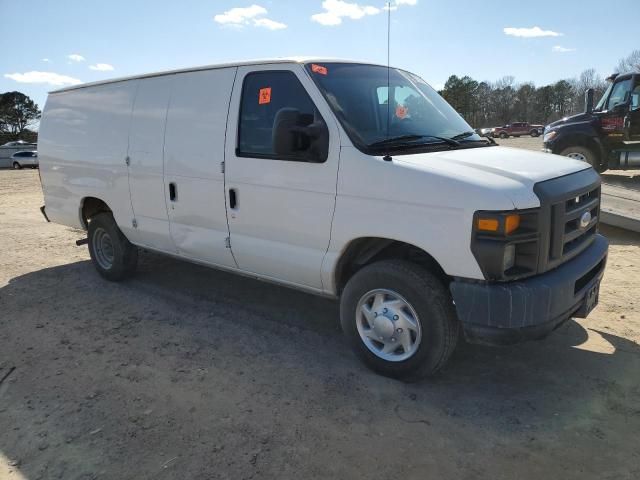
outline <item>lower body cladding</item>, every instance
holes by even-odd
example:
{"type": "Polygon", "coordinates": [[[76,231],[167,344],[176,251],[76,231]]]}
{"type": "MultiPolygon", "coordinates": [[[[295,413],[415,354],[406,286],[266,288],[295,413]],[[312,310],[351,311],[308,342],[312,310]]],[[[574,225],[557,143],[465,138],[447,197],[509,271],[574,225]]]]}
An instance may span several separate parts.
{"type": "Polygon", "coordinates": [[[600,282],[604,273],[608,249],[608,243],[604,236],[596,235],[591,245],[575,258],[549,272],[518,281],[502,283],[490,283],[461,280],[455,280],[449,285],[456,308],[466,338],[469,342],[495,345],[508,345],[523,341],[543,338],[571,317],[585,318],[597,303],[600,282]]]}

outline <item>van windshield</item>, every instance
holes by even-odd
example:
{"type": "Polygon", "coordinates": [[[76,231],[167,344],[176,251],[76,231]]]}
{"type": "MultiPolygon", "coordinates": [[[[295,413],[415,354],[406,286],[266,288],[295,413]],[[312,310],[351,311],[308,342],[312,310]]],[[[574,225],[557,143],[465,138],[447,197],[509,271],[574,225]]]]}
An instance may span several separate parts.
{"type": "Polygon", "coordinates": [[[477,146],[488,145],[437,92],[418,76],[401,70],[372,65],[343,63],[306,64],[307,70],[325,97],[355,146],[368,153],[380,146],[386,149],[409,149],[426,145],[452,148],[473,143],[477,146]]]}

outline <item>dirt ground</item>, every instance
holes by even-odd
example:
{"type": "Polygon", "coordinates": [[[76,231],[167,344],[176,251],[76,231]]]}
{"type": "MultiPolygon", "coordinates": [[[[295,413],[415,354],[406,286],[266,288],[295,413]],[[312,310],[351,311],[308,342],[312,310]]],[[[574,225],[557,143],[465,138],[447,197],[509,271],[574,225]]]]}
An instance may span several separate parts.
{"type": "Polygon", "coordinates": [[[45,222],[37,209],[43,203],[36,171],[0,171],[0,479],[194,479],[305,478],[536,479],[640,479],[640,312],[640,235],[603,227],[612,245],[599,305],[587,320],[571,321],[546,340],[504,349],[461,345],[447,368],[433,380],[407,385],[375,375],[364,368],[351,353],[338,328],[338,308],[335,302],[143,252],[139,275],[124,284],[102,281],[90,264],[87,248],[73,244],[83,233],[45,222]]]}

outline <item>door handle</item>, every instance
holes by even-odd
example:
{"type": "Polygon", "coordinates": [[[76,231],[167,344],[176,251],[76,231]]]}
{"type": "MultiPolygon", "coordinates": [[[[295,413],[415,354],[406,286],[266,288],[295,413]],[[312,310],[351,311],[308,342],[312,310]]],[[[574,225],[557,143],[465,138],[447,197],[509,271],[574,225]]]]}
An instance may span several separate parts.
{"type": "Polygon", "coordinates": [[[237,208],[237,194],[236,189],[230,187],[229,192],[229,206],[232,210],[237,208]]]}
{"type": "Polygon", "coordinates": [[[170,201],[174,201],[173,202],[177,201],[177,188],[176,183],[172,182],[170,183],[169,184],[169,193],[170,201]]]}

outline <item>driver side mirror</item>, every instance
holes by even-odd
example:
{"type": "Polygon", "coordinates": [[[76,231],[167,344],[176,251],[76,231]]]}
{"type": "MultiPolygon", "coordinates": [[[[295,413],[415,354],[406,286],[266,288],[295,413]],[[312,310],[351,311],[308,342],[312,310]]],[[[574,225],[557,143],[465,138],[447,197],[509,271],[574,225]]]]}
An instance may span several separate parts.
{"type": "Polygon", "coordinates": [[[589,114],[593,112],[594,104],[593,106],[594,100],[594,88],[590,88],[585,91],[585,113],[589,114]]]}
{"type": "Polygon", "coordinates": [[[298,157],[295,159],[318,163],[324,162],[328,156],[329,133],[326,125],[322,119],[314,121],[313,116],[301,114],[298,109],[290,108],[282,108],[277,113],[274,120],[272,135],[272,142],[274,153],[286,157],[298,157]]]}

